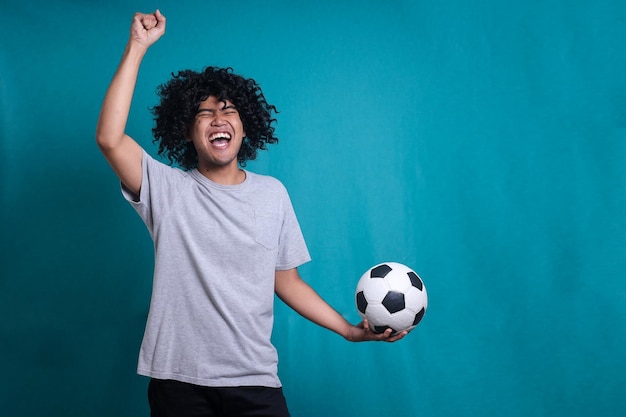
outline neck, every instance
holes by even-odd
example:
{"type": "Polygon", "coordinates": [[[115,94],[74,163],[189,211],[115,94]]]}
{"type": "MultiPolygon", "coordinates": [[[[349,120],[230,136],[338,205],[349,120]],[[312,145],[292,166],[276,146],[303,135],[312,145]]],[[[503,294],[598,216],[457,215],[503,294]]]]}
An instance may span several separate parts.
{"type": "Polygon", "coordinates": [[[241,184],[245,180],[246,176],[245,172],[238,167],[238,165],[228,165],[230,166],[216,167],[198,167],[198,171],[208,179],[218,184],[225,185],[234,185],[241,184]]]}

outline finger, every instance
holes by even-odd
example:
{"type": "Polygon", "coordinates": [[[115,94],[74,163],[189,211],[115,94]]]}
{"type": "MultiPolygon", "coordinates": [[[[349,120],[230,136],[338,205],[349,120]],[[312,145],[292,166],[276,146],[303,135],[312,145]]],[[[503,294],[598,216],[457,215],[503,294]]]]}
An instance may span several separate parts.
{"type": "Polygon", "coordinates": [[[161,26],[165,24],[166,23],[166,19],[164,15],[161,13],[159,9],[156,9],[154,15],[157,21],[157,26],[161,26]]]}
{"type": "Polygon", "coordinates": [[[143,26],[142,20],[143,18],[143,14],[138,12],[134,14],[133,19],[133,23],[134,23],[140,26],[143,26]]]}
{"type": "Polygon", "coordinates": [[[408,331],[403,331],[395,335],[391,336],[387,339],[385,340],[388,342],[395,342],[402,339],[403,338],[408,334],[408,331]]]}
{"type": "Polygon", "coordinates": [[[153,15],[144,15],[142,22],[143,25],[146,30],[149,30],[155,27],[158,23],[156,17],[153,15]]]}
{"type": "Polygon", "coordinates": [[[366,319],[364,319],[362,323],[361,322],[362,327],[365,331],[369,331],[370,329],[369,325],[369,321],[366,319]]]}

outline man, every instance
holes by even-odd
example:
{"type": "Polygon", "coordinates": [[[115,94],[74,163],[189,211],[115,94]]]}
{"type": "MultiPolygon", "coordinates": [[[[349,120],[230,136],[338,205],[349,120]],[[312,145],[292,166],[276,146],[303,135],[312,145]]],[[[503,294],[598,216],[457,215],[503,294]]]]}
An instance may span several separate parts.
{"type": "Polygon", "coordinates": [[[96,132],[97,144],[121,182],[123,195],[136,210],[148,227],[155,245],[155,263],[152,299],[139,359],[138,373],[150,377],[149,400],[153,416],[289,416],[277,372],[277,354],[269,339],[272,331],[274,294],[302,316],[352,341],[379,340],[392,342],[401,339],[407,332],[392,336],[390,329],[381,335],[373,333],[366,322],[352,326],[300,278],[297,267],[310,260],[308,252],[286,190],[278,180],[243,170],[246,160],[254,159],[257,150],[275,142],[272,114],[275,108],[267,103],[257,84],[226,69],[208,67],[203,72],[181,71],[158,90],[162,101],[153,109],[156,123],[153,133],[159,144],[159,152],[183,169],[174,168],[154,160],[130,137],[124,133],[140,64],[149,47],[165,33],[166,18],[158,10],[151,14],[135,13],[125,51],[104,99],[96,132]]]}

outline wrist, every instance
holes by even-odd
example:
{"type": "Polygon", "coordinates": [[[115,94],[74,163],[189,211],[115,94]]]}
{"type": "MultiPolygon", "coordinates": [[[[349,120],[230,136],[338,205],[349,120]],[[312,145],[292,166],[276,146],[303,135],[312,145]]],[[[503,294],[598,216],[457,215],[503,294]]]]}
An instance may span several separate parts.
{"type": "Polygon", "coordinates": [[[136,62],[141,62],[147,51],[148,47],[137,41],[130,39],[126,46],[124,53],[125,57],[132,60],[136,62]]]}
{"type": "Polygon", "coordinates": [[[342,335],[346,341],[355,342],[359,340],[356,336],[356,331],[359,331],[358,327],[352,325],[348,323],[342,335]]]}

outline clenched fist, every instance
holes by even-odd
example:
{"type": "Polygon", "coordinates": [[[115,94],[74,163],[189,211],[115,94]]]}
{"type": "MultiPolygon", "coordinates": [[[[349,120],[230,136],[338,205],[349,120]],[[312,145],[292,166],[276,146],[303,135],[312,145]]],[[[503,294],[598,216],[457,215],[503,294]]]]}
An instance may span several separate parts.
{"type": "Polygon", "coordinates": [[[165,16],[157,9],[153,14],[135,13],[131,27],[131,41],[134,41],[142,45],[147,48],[157,41],[165,32],[166,20],[165,16]]]}

